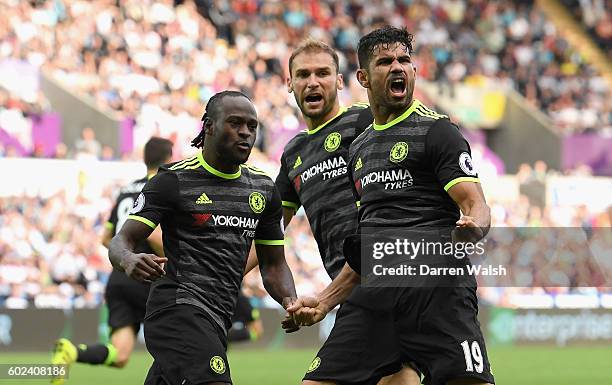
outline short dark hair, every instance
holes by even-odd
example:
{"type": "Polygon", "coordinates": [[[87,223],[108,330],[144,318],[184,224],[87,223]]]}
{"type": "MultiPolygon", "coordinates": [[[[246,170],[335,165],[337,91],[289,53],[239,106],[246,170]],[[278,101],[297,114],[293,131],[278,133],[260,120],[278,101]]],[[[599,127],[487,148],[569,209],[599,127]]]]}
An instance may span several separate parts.
{"type": "Polygon", "coordinates": [[[327,44],[323,41],[317,40],[311,37],[308,37],[299,44],[293,51],[289,59],[289,71],[291,76],[293,60],[300,54],[306,52],[323,52],[329,54],[332,58],[336,68],[336,72],[339,72],[339,58],[337,52],[327,44]]]}
{"type": "Polygon", "coordinates": [[[375,50],[380,47],[387,48],[391,45],[397,43],[401,44],[408,50],[409,54],[413,54],[413,34],[409,33],[405,27],[399,28],[387,25],[371,32],[363,36],[359,41],[357,50],[359,65],[361,69],[366,69],[375,50]]]}
{"type": "Polygon", "coordinates": [[[151,137],[147,142],[144,147],[144,160],[145,164],[148,169],[156,169],[158,168],[172,157],[173,144],[170,140],[158,137],[151,137]]]}
{"type": "Polygon", "coordinates": [[[202,148],[204,143],[205,135],[204,122],[206,118],[216,119],[217,110],[217,106],[220,101],[225,97],[243,97],[251,101],[249,97],[243,93],[239,91],[229,90],[224,90],[213,95],[208,101],[206,105],[205,112],[201,118],[202,124],[202,128],[200,132],[197,137],[192,140],[191,145],[197,148],[202,148]]]}

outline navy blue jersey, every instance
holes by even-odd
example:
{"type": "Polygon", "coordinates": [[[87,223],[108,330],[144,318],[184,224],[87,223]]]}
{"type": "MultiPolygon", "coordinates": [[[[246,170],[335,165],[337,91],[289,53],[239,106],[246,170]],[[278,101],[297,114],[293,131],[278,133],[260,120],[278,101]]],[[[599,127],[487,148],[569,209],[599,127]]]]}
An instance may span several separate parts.
{"type": "Polygon", "coordinates": [[[355,232],[357,228],[357,214],[356,205],[347,176],[348,148],[353,141],[372,121],[372,113],[366,104],[356,104],[348,108],[343,108],[336,116],[315,129],[301,132],[286,145],[281,160],[281,167],[276,183],[282,198],[283,206],[297,210],[300,206],[304,207],[326,271],[333,278],[338,275],[345,261],[342,251],[342,245],[345,237],[355,232]]]}
{"type": "Polygon", "coordinates": [[[395,227],[418,226],[454,226],[460,215],[459,208],[446,191],[461,181],[479,182],[478,176],[473,164],[469,145],[456,126],[445,115],[441,115],[427,108],[416,99],[409,108],[400,116],[387,124],[379,125],[374,124],[356,139],[350,147],[349,174],[354,190],[355,197],[359,202],[359,226],[391,226],[395,227]]]}
{"type": "Polygon", "coordinates": [[[154,228],[161,223],[165,255],[168,259],[165,276],[153,283],[147,306],[147,315],[174,304],[189,304],[202,308],[225,331],[231,326],[231,319],[239,292],[245,266],[252,242],[269,245],[283,245],[281,200],[273,181],[260,170],[243,164],[235,174],[223,173],[210,166],[200,153],[196,156],[161,168],[158,174],[147,182],[133,209],[129,218],[140,221],[154,228]]]}

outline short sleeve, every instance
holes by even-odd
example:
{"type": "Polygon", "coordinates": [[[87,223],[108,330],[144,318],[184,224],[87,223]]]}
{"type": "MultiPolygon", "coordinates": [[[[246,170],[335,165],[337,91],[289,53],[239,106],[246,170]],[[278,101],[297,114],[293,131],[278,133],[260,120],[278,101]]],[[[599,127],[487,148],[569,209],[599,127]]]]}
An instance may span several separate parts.
{"type": "Polygon", "coordinates": [[[174,205],[178,200],[178,180],[175,173],[162,171],[148,181],[135,202],[128,219],[136,220],[145,223],[154,229],[160,223],[173,211],[174,205]]]}
{"type": "Polygon", "coordinates": [[[255,233],[255,244],[270,245],[284,245],[284,236],[281,225],[282,217],[282,208],[280,195],[276,187],[274,189],[271,200],[271,201],[267,203],[258,223],[255,233]]]}
{"type": "Polygon", "coordinates": [[[426,151],[433,167],[434,173],[446,192],[456,184],[462,182],[479,182],[478,175],[472,160],[470,146],[466,140],[459,131],[458,127],[447,119],[439,119],[429,130],[426,141],[426,151]]]}
{"type": "Polygon", "coordinates": [[[299,197],[294,187],[289,178],[288,173],[288,169],[286,165],[286,159],[283,153],[281,160],[281,165],[279,173],[276,179],[276,186],[280,194],[282,206],[293,209],[297,211],[301,205],[299,197]]]}

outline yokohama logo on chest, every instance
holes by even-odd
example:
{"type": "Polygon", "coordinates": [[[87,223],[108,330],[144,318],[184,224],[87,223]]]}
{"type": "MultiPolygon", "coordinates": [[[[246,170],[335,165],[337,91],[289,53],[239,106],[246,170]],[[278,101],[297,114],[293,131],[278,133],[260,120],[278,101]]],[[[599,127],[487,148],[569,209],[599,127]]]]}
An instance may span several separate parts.
{"type": "Polygon", "coordinates": [[[194,219],[194,225],[198,226],[209,225],[231,227],[255,230],[257,226],[259,220],[254,218],[235,216],[219,215],[207,213],[203,214],[195,214],[195,213],[191,215],[194,219]]]}

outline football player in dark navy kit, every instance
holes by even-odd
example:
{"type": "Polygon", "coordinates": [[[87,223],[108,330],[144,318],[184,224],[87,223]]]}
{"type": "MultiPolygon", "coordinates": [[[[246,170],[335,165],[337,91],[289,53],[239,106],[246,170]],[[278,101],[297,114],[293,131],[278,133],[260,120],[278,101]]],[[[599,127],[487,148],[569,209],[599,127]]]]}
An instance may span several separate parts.
{"type": "MultiPolygon", "coordinates": [[[[429,109],[413,97],[416,72],[412,59],[412,36],[404,29],[385,26],[361,38],[358,49],[359,68],[357,75],[360,84],[367,89],[375,123],[352,143],[349,152],[348,172],[359,207],[359,227],[373,229],[403,228],[408,232],[421,229],[427,233],[440,228],[448,228],[448,239],[467,239],[474,242],[486,235],[490,225],[490,213],[471,160],[470,148],[456,126],[447,117],[429,109]]],[[[392,287],[376,288],[357,286],[346,303],[367,308],[390,310],[393,318],[394,335],[400,346],[402,361],[413,362],[424,375],[424,383],[428,385],[466,385],[494,383],[482,333],[477,318],[478,309],[475,278],[466,285],[446,285],[435,287],[392,287]]],[[[317,373],[324,364],[358,370],[363,362],[352,357],[360,355],[360,351],[350,351],[351,345],[342,345],[342,341],[362,338],[364,345],[368,345],[370,332],[367,328],[347,327],[342,323],[336,323],[327,341],[311,366],[311,373],[317,373]],[[344,357],[332,353],[338,346],[344,346],[344,357]]],[[[324,316],[327,307],[310,298],[298,300],[291,311],[297,323],[310,324],[324,316]],[[309,301],[312,308],[303,307],[309,301]]],[[[309,385],[339,383],[335,377],[317,376],[305,383],[309,385]]],[[[347,260],[357,268],[361,252],[345,246],[347,260]]],[[[366,376],[356,383],[370,383],[366,376]]],[[[447,263],[453,263],[454,256],[450,256],[447,263]]]]}
{"type": "MultiPolygon", "coordinates": [[[[335,51],[326,44],[317,40],[307,39],[294,50],[289,61],[290,76],[287,81],[289,92],[293,93],[307,125],[307,130],[299,133],[286,145],[281,160],[281,167],[276,183],[282,198],[284,222],[286,227],[300,205],[304,208],[317,244],[323,264],[330,278],[334,279],[333,290],[320,293],[318,298],[331,309],[340,302],[327,301],[329,295],[344,292],[337,299],[346,297],[359,279],[358,275],[347,266],[342,249],[343,239],[357,231],[357,209],[347,174],[348,150],[352,141],[372,123],[373,117],[367,103],[357,103],[347,108],[340,105],[338,91],[343,88],[343,80],[338,67],[338,57],[335,51]]],[[[307,373],[305,379],[314,376],[330,376],[342,383],[354,383],[356,379],[365,377],[378,379],[390,374],[380,382],[389,385],[417,385],[421,380],[411,367],[403,368],[399,356],[399,344],[395,350],[396,360],[388,360],[389,351],[393,351],[393,342],[391,315],[379,315],[349,304],[343,304],[337,314],[336,323],[367,325],[371,332],[369,337],[373,342],[366,350],[361,339],[343,340],[342,345],[351,345],[362,357],[364,364],[351,370],[345,370],[339,365],[329,366],[323,361],[316,373],[307,373]]],[[[345,355],[341,345],[334,352],[339,357],[345,355]]]]}
{"type": "MultiPolygon", "coordinates": [[[[105,298],[108,309],[108,324],[110,328],[110,343],[104,344],[74,345],[70,340],[63,338],[59,339],[56,343],[52,359],[52,363],[68,365],[77,362],[121,368],[125,367],[132,353],[140,327],[145,315],[145,311],[150,285],[133,280],[117,269],[113,269],[106,286],[105,298]]],[[[131,209],[146,182],[157,173],[160,166],[171,161],[173,143],[167,139],[152,137],[144,146],[144,162],[147,168],[147,176],[134,181],[121,189],[105,227],[102,243],[108,248],[111,239],[121,228],[127,219],[131,209]]],[[[147,239],[139,242],[136,247],[136,251],[151,254],[163,255],[161,232],[158,228],[147,239]]],[[[59,385],[65,382],[65,378],[57,377],[52,380],[52,385],[59,385]]]]}
{"type": "Polygon", "coordinates": [[[296,297],[293,279],[284,257],[281,200],[273,181],[258,169],[245,165],[255,140],[258,123],[254,106],[244,94],[234,91],[223,91],[209,100],[203,120],[203,131],[191,144],[203,150],[195,156],[160,169],[159,173],[146,184],[122,230],[111,240],[110,257],[113,265],[122,269],[131,277],[141,281],[152,282],[144,325],[145,341],[154,360],[144,384],[231,384],[230,370],[226,355],[227,335],[238,296],[249,249],[254,241],[264,286],[270,295],[286,308],[296,297]],[[165,257],[133,252],[135,243],[146,238],[159,223],[162,228],[165,257]]]}

